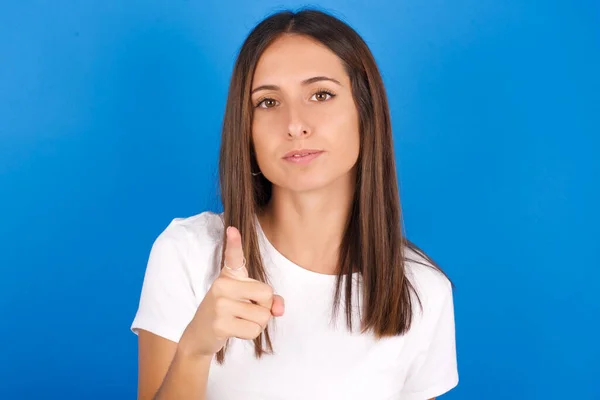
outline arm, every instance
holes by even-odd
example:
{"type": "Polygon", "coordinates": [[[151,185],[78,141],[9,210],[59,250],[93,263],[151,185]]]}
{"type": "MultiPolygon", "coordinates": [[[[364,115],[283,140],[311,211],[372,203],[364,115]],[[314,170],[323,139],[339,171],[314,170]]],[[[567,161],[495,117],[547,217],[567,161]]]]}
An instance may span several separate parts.
{"type": "MultiPolygon", "coordinates": [[[[139,400],[192,399],[205,400],[208,377],[213,356],[225,345],[227,338],[234,337],[251,341],[259,336],[273,316],[283,315],[283,300],[273,293],[273,289],[266,284],[249,278],[245,266],[236,272],[223,269],[197,307],[194,303],[194,296],[183,263],[178,260],[173,241],[159,240],[153,248],[145,278],[138,312],[132,328],[139,336],[139,400]]],[[[237,238],[230,242],[232,236],[228,235],[225,257],[228,265],[243,265],[244,258],[239,233],[236,229],[237,238]]]]}
{"type": "MultiPolygon", "coordinates": [[[[155,399],[160,388],[160,397],[169,395],[174,382],[180,382],[185,374],[184,369],[191,373],[194,363],[181,356],[180,345],[183,341],[183,335],[189,323],[193,318],[197,309],[196,296],[192,288],[191,274],[187,258],[189,242],[189,232],[174,221],[159,236],[153,244],[146,269],[139,306],[132,328],[138,336],[138,399],[143,400],[155,399]]],[[[198,383],[199,379],[190,383],[198,383]]]]}
{"type": "Polygon", "coordinates": [[[138,400],[184,399],[204,399],[206,394],[206,387],[211,361],[211,357],[199,357],[191,354],[187,351],[183,340],[178,344],[146,331],[140,329],[138,342],[139,353],[138,400]]]}

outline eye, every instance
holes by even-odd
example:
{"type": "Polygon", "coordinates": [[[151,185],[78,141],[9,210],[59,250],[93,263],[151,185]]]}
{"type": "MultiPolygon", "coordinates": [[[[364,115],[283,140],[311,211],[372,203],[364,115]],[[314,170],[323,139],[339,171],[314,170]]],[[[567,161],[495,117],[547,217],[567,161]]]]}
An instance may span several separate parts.
{"type": "Polygon", "coordinates": [[[277,105],[277,101],[275,99],[269,98],[262,98],[258,100],[255,106],[257,108],[272,108],[276,106],[277,105]]]}
{"type": "Polygon", "coordinates": [[[316,101],[321,102],[326,101],[336,96],[335,94],[328,90],[322,89],[318,91],[311,97],[311,100],[315,99],[316,101]]]}

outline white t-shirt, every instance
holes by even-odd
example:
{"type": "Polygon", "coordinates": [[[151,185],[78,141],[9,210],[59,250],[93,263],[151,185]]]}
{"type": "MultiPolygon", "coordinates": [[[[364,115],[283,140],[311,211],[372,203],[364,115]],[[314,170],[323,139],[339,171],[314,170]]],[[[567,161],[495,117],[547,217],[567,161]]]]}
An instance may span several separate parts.
{"type": "MultiPolygon", "coordinates": [[[[275,355],[265,354],[259,361],[254,357],[254,342],[231,338],[223,366],[213,360],[208,379],[207,400],[288,400],[292,399],[363,400],[425,400],[441,395],[458,384],[452,290],[449,281],[440,273],[432,268],[411,262],[407,266],[407,275],[418,291],[424,311],[416,305],[412,328],[406,335],[376,340],[370,335],[359,333],[358,313],[353,317],[354,333],[346,328],[343,296],[339,309],[337,323],[331,324],[333,292],[336,276],[312,272],[293,263],[274,248],[257,223],[257,228],[264,265],[274,291],[285,298],[285,315],[271,319],[269,327],[275,355]]],[[[205,212],[191,217],[174,219],[155,241],[149,257],[138,310],[131,328],[136,334],[138,329],[143,329],[175,342],[179,340],[218,273],[224,226],[221,214],[205,212]]],[[[357,290],[352,305],[358,310],[360,298],[357,290]]],[[[354,274],[354,282],[360,281],[359,274],[354,274]]],[[[414,252],[410,258],[418,257],[414,252]]]]}

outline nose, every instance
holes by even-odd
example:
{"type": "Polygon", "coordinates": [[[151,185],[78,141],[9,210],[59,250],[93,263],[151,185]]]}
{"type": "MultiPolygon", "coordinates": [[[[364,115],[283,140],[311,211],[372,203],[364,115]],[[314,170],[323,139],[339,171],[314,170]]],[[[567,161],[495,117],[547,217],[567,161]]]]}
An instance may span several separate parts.
{"type": "Polygon", "coordinates": [[[289,115],[288,134],[288,138],[301,138],[309,136],[311,134],[311,130],[306,120],[303,115],[298,108],[299,107],[295,107],[290,109],[289,115]]]}
{"type": "Polygon", "coordinates": [[[298,129],[293,129],[295,130],[290,129],[288,133],[288,136],[291,138],[297,137],[298,138],[306,136],[308,136],[308,130],[304,128],[300,128],[298,129]]]}

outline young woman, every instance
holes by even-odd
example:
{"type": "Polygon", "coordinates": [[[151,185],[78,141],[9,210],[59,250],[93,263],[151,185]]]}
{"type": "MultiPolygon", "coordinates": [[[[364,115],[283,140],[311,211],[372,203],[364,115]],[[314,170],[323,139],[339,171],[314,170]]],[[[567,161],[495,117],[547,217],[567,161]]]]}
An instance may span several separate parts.
{"type": "Polygon", "coordinates": [[[139,335],[139,398],[232,400],[305,399],[418,400],[435,398],[458,384],[452,285],[434,262],[403,236],[390,118],[384,86],[371,52],[355,31],[335,17],[315,10],[275,13],[257,26],[243,44],[233,72],[224,120],[220,158],[220,178],[223,214],[207,212],[183,219],[175,219],[158,237],[150,253],[138,311],[131,329],[139,335]]]}

